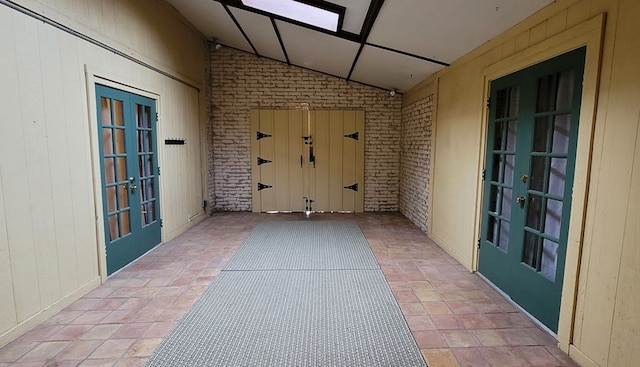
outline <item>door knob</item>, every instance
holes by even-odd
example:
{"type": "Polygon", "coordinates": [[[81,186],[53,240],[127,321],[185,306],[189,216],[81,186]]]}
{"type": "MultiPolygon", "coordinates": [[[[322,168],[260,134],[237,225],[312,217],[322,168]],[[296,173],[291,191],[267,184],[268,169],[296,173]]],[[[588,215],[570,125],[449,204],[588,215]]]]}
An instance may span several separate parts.
{"type": "Polygon", "coordinates": [[[516,199],[516,201],[519,205],[520,203],[521,208],[523,208],[526,201],[526,198],[523,196],[518,196],[516,199]]]}

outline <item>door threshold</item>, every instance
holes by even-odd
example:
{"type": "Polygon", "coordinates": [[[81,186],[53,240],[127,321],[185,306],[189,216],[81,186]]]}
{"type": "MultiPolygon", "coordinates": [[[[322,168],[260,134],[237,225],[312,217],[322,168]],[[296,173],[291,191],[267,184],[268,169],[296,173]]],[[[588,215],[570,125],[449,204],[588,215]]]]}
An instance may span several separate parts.
{"type": "Polygon", "coordinates": [[[501,295],[513,306],[524,314],[537,326],[551,336],[558,342],[558,335],[554,332],[528,312],[514,301],[511,298],[511,297],[493,283],[479,272],[476,271],[475,274],[477,275],[489,285],[501,295]]]}

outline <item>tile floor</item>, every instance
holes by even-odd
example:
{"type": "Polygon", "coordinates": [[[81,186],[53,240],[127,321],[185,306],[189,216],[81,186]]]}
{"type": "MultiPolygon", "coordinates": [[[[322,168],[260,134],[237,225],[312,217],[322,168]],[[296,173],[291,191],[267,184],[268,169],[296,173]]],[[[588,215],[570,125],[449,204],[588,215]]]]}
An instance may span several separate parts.
{"type": "MultiPolygon", "coordinates": [[[[48,320],[0,349],[0,366],[41,366],[52,367],[81,366],[141,366],[225,265],[258,222],[276,220],[306,220],[302,214],[217,213],[177,238],[160,246],[48,320]]],[[[425,234],[398,213],[366,213],[362,214],[312,214],[311,220],[356,220],[367,238],[409,325],[411,331],[429,366],[577,366],[572,360],[555,346],[555,340],[542,331],[476,275],[472,274],[427,238],[425,234]]]]}

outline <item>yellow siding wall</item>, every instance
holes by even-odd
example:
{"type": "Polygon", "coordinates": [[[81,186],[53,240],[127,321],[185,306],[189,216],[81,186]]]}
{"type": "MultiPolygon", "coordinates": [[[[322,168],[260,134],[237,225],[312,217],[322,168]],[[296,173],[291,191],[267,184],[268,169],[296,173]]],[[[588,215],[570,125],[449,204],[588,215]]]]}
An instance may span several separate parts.
{"type": "MultiPolygon", "coordinates": [[[[470,269],[475,269],[475,244],[479,222],[480,176],[484,158],[485,130],[484,113],[487,81],[482,79],[488,70],[497,75],[501,70],[506,73],[511,66],[503,61],[515,56],[544,52],[537,46],[574,27],[602,14],[606,14],[599,79],[599,89],[585,85],[585,93],[593,93],[597,107],[590,103],[585,108],[595,110],[593,137],[586,136],[587,143],[579,147],[577,174],[582,170],[583,182],[576,182],[588,190],[582,194],[574,192],[574,206],[584,213],[584,218],[572,218],[572,223],[584,224],[583,228],[576,228],[575,261],[568,259],[561,316],[560,345],[584,366],[633,366],[640,360],[640,317],[638,311],[640,300],[640,161],[640,45],[637,38],[640,33],[640,3],[636,0],[559,0],[456,62],[452,66],[428,79],[404,95],[403,106],[426,96],[425,91],[437,81],[438,89],[437,119],[435,127],[433,186],[430,196],[432,209],[429,235],[470,269]],[[577,280],[576,291],[570,288],[577,280]]],[[[589,68],[598,69],[591,56],[589,68]]],[[[581,132],[590,127],[581,121],[581,132]]]]}
{"type": "Polygon", "coordinates": [[[154,0],[118,1],[17,1],[20,5],[113,47],[185,82],[175,80],[0,4],[0,78],[2,87],[0,91],[0,346],[57,311],[100,283],[104,272],[104,242],[99,184],[99,161],[95,155],[96,141],[94,83],[102,77],[137,88],[159,100],[159,142],[166,137],[187,138],[187,145],[171,151],[160,144],[161,183],[161,209],[165,219],[164,241],[175,236],[202,217],[203,180],[201,162],[201,123],[204,119],[203,97],[196,87],[204,84],[204,42],[202,36],[187,26],[174,10],[163,3],[154,0]]]}

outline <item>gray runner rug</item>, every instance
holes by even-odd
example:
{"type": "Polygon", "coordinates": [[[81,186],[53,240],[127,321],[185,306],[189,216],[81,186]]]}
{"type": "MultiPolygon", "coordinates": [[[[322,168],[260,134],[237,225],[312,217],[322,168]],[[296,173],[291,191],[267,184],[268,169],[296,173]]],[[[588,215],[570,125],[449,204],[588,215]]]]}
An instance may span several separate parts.
{"type": "Polygon", "coordinates": [[[147,366],[382,366],[388,367],[425,366],[424,360],[360,228],[354,222],[301,221],[297,222],[264,222],[257,226],[226,267],[147,361],[147,366]]]}

